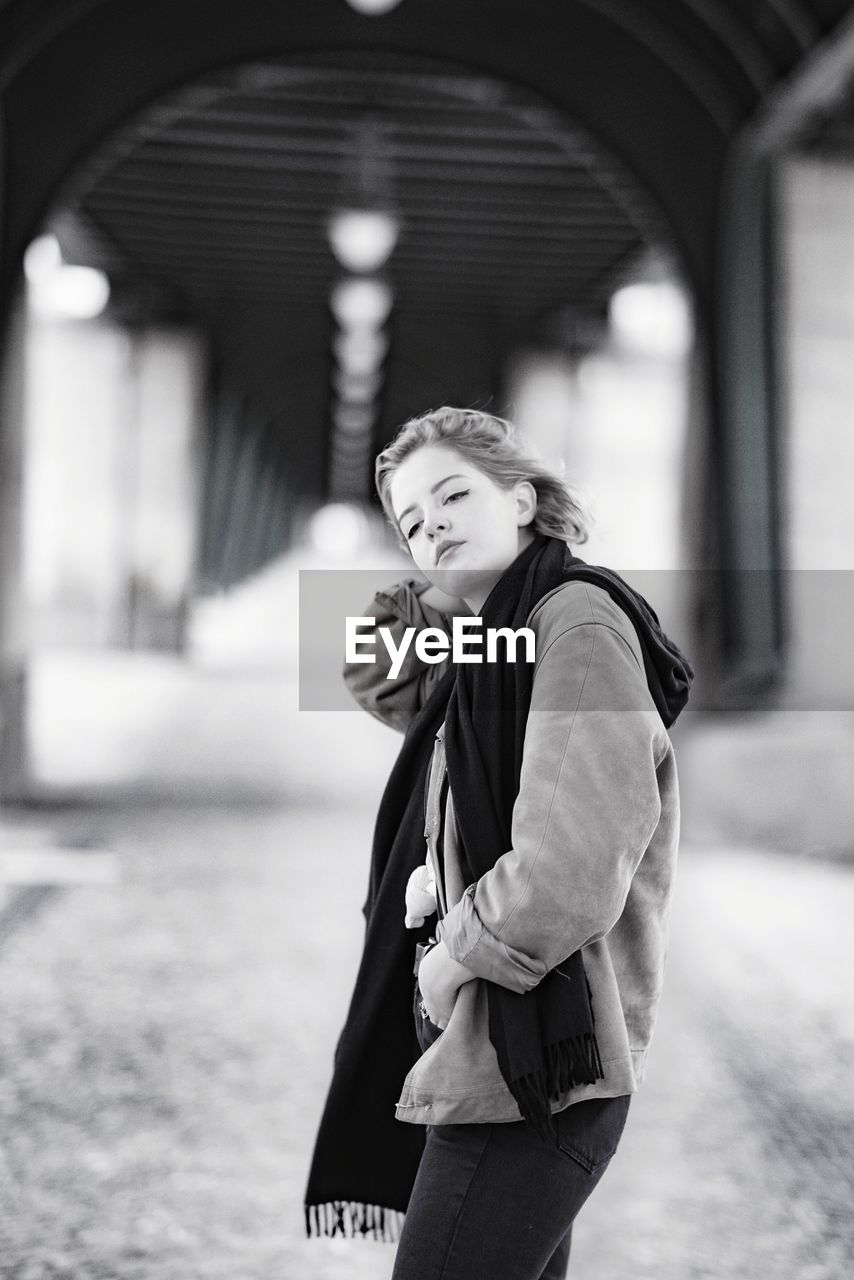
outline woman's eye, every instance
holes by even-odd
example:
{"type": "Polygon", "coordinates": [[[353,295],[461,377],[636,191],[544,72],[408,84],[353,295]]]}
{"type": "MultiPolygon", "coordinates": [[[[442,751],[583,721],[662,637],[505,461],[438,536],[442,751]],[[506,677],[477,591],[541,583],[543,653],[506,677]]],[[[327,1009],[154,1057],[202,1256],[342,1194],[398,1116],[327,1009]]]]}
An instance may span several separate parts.
{"type": "Polygon", "coordinates": [[[410,526],[405,535],[407,540],[411,540],[420,527],[421,523],[420,521],[410,526]]]}
{"type": "Polygon", "coordinates": [[[446,504],[457,499],[468,495],[469,491],[465,490],[463,491],[456,491],[446,496],[443,502],[446,504]]]}

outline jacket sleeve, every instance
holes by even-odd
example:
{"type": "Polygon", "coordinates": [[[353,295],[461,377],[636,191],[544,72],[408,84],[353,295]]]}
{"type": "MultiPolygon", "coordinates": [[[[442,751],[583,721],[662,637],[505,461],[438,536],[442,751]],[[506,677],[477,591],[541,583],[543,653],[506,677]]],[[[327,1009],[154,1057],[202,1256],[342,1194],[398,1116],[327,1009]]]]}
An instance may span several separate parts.
{"type": "Polygon", "coordinates": [[[352,695],[360,705],[377,719],[404,733],[412,718],[427,699],[448,668],[448,657],[435,664],[424,663],[416,655],[414,642],[410,644],[398,675],[390,679],[391,657],[378,632],[380,626],[388,628],[396,647],[400,647],[406,627],[416,627],[416,632],[428,627],[436,627],[451,636],[452,620],[432,607],[421,604],[420,598],[430,584],[413,579],[407,579],[377,594],[363,615],[376,619],[375,663],[345,662],[343,672],[344,681],[352,695]]]}
{"type": "Polygon", "coordinates": [[[478,975],[520,992],[533,988],[547,972],[583,946],[603,937],[620,918],[634,874],[658,824],[661,810],[657,766],[669,749],[669,739],[652,701],[636,651],[619,629],[594,618],[537,637],[547,645],[538,657],[524,742],[520,787],[512,815],[511,846],[446,915],[437,928],[452,957],[478,975]]]}

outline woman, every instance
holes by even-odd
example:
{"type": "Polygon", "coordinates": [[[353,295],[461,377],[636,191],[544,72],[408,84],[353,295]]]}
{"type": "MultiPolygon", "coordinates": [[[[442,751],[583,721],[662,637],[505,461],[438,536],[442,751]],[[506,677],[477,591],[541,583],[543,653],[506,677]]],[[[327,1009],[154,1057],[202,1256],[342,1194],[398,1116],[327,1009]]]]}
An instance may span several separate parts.
{"type": "Polygon", "coordinates": [[[451,615],[471,613],[490,627],[534,632],[534,662],[499,648],[498,661],[423,662],[411,644],[397,679],[389,680],[389,664],[348,664],[344,677],[362,706],[406,734],[378,814],[367,904],[365,950],[319,1135],[307,1198],[308,1230],[394,1236],[397,1212],[406,1210],[393,1280],[548,1280],[565,1275],[573,1220],[616,1149],[631,1096],[641,1080],[660,990],[678,834],[678,793],[672,748],[666,730],[687,700],[691,668],[662,633],[651,608],[614,573],[586,565],[567,550],[585,534],[580,508],[566,485],[520,444],[508,423],[482,412],[444,408],[407,423],[377,461],[377,484],[384,510],[429,585],[408,582],[377,596],[372,613],[399,641],[406,627],[451,629],[451,615]]]}

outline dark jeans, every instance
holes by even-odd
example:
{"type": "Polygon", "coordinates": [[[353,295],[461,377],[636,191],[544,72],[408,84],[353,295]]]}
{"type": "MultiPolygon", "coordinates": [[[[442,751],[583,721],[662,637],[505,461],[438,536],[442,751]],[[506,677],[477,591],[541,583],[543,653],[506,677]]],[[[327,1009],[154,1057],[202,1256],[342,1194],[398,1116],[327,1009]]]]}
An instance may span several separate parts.
{"type": "MultiPolygon", "coordinates": [[[[392,1280],[565,1280],[573,1221],[601,1177],[618,1144],[626,1119],[630,1097],[579,1101],[554,1116],[555,1145],[545,1143],[526,1122],[436,1125],[427,1127],[427,1138],[400,1240],[392,1280]]],[[[442,1033],[428,1021],[419,1034],[423,1047],[442,1033]]]]}

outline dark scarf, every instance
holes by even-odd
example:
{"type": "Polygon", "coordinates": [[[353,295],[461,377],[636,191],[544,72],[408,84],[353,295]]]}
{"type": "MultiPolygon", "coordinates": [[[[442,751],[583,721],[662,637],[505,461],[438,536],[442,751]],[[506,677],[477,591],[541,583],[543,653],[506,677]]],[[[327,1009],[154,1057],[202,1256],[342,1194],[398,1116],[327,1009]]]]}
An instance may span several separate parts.
{"type": "MultiPolygon", "coordinates": [[[[410,725],[381,802],[374,837],[368,898],[364,910],[367,924],[364,951],[347,1019],[336,1050],[333,1077],[318,1135],[306,1197],[306,1223],[308,1234],[371,1234],[377,1238],[394,1238],[407,1205],[423,1148],[424,1126],[397,1122],[394,1109],[404,1078],[419,1054],[411,1011],[414,947],[431,929],[405,930],[402,908],[409,874],[424,860],[424,788],[436,734],[444,720],[447,765],[469,883],[485,873],[510,845],[510,821],[519,783],[523,741],[533,679],[533,665],[520,661],[461,665],[449,671],[410,725]]],[[[588,990],[580,953],[574,954],[524,996],[488,982],[489,1031],[503,1076],[523,1115],[543,1134],[548,1132],[551,1099],[572,1085],[602,1078],[588,990]]],[[[686,703],[693,671],[674,645],[663,635],[653,609],[614,572],[584,564],[557,539],[537,537],[504,573],[480,611],[485,626],[521,628],[539,599],[564,582],[578,578],[603,588],[628,615],[638,631],[650,693],[667,727],[686,703]]]]}

